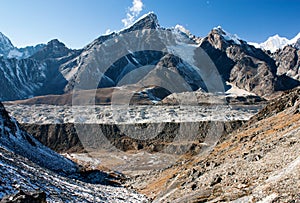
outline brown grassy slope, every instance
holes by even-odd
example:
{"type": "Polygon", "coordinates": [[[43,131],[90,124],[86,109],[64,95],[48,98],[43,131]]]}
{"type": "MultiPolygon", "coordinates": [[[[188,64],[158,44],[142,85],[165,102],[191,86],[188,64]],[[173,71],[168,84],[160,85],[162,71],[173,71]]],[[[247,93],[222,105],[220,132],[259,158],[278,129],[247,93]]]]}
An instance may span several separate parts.
{"type": "Polygon", "coordinates": [[[153,198],[158,202],[205,202],[209,201],[216,202],[222,201],[255,202],[268,198],[275,202],[300,201],[300,119],[299,106],[300,96],[297,89],[283,96],[283,102],[280,98],[270,104],[264,111],[265,111],[264,118],[250,121],[245,127],[234,133],[226,140],[216,146],[212,152],[206,155],[202,154],[194,157],[189,157],[189,161],[180,160],[185,164],[180,163],[162,172],[156,172],[151,175],[142,177],[137,177],[135,181],[132,185],[137,188],[141,192],[153,198]],[[276,113],[271,112],[267,112],[266,109],[277,111],[276,113]],[[142,181],[147,182],[147,184],[140,185],[142,181]],[[286,108],[281,108],[283,104],[286,108]],[[265,116],[266,112],[269,116],[265,116]]]}

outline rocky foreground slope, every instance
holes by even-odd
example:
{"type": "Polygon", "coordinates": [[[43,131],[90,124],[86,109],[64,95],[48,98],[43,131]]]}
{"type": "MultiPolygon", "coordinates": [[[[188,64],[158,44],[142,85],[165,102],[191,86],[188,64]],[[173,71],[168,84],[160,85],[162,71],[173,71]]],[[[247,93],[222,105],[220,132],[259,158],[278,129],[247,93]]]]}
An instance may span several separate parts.
{"type": "Polygon", "coordinates": [[[38,190],[43,191],[46,195],[47,202],[147,202],[147,199],[143,196],[128,190],[122,187],[105,186],[108,182],[109,175],[100,171],[84,171],[78,167],[75,163],[69,160],[40,144],[37,140],[27,133],[23,131],[15,119],[9,117],[1,102],[0,105],[0,193],[0,200],[7,195],[16,193],[21,190],[24,191],[33,191],[38,190]]]}
{"type": "Polygon", "coordinates": [[[164,170],[152,172],[146,175],[137,176],[132,180],[128,182],[129,185],[152,198],[154,202],[251,202],[296,202],[300,201],[300,144],[299,140],[300,136],[300,89],[298,88],[288,93],[282,97],[273,101],[241,128],[233,133],[221,142],[210,152],[209,151],[201,153],[197,156],[185,156],[176,164],[164,170]]]}

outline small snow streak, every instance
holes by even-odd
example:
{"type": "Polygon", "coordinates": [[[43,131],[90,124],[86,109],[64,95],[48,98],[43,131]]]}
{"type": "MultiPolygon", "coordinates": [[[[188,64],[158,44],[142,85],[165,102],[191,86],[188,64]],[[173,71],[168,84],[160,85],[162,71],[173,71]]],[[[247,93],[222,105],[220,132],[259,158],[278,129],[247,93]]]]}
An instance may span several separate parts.
{"type": "Polygon", "coordinates": [[[129,8],[126,14],[126,18],[122,19],[122,23],[123,23],[125,27],[127,27],[132,24],[143,9],[143,5],[144,7],[142,0],[133,0],[132,5],[133,6],[129,8]]]}

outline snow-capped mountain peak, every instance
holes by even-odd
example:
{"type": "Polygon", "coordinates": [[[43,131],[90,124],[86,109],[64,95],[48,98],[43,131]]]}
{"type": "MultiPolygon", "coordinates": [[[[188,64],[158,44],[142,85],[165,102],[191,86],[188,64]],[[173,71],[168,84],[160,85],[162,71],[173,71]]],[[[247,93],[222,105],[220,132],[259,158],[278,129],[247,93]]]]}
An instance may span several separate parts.
{"type": "Polygon", "coordinates": [[[260,44],[251,43],[256,47],[262,49],[271,51],[272,53],[279,49],[281,49],[289,43],[289,40],[287,38],[279,36],[278,34],[275,35],[270,37],[264,42],[260,44]]]}
{"type": "Polygon", "coordinates": [[[227,41],[232,41],[236,44],[240,45],[242,40],[235,34],[232,34],[224,30],[221,26],[216,26],[218,27],[213,28],[213,31],[218,33],[220,35],[227,41]]]}
{"type": "Polygon", "coordinates": [[[8,37],[7,37],[2,33],[0,31],[0,55],[2,55],[6,56],[10,51],[14,49],[14,47],[12,43],[11,42],[8,37]]]}
{"type": "Polygon", "coordinates": [[[130,25],[122,30],[119,31],[119,33],[126,32],[134,31],[138,30],[147,29],[156,29],[160,27],[159,22],[158,24],[158,19],[155,13],[154,12],[150,12],[148,13],[143,15],[130,25]]]}
{"type": "Polygon", "coordinates": [[[297,43],[297,42],[300,38],[300,31],[294,38],[289,41],[289,44],[293,44],[297,43]]]}
{"type": "Polygon", "coordinates": [[[258,48],[262,48],[260,49],[268,50],[273,53],[277,51],[279,49],[281,49],[288,45],[294,45],[296,44],[298,39],[300,39],[300,33],[298,33],[295,37],[290,40],[285,37],[282,37],[277,34],[268,38],[265,42],[261,43],[248,43],[258,48]]]}
{"type": "Polygon", "coordinates": [[[35,46],[29,46],[22,48],[18,48],[13,45],[9,38],[2,33],[0,31],[0,56],[4,56],[6,58],[12,58],[21,59],[28,58],[35,53],[40,50],[46,45],[43,44],[39,44],[35,46]]]}
{"type": "Polygon", "coordinates": [[[149,13],[143,15],[133,23],[133,25],[141,21],[144,21],[146,19],[150,19],[155,23],[156,27],[160,27],[159,26],[157,15],[153,12],[149,12],[149,13]]]}
{"type": "Polygon", "coordinates": [[[189,36],[192,35],[190,34],[192,33],[183,26],[178,24],[174,27],[175,29],[176,30],[177,30],[183,33],[184,33],[189,36]]]}

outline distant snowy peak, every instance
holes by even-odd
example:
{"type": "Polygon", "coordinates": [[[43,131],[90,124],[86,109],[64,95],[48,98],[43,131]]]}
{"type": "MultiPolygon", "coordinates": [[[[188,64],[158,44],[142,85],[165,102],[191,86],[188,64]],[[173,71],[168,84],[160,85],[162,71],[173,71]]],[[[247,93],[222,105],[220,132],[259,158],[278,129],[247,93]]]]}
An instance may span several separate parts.
{"type": "Polygon", "coordinates": [[[10,51],[14,49],[14,47],[12,43],[11,42],[8,37],[7,37],[2,33],[0,31],[0,56],[3,55],[1,56],[6,56],[10,51]]]}
{"type": "Polygon", "coordinates": [[[231,41],[235,43],[236,44],[240,45],[242,41],[236,34],[232,34],[226,31],[220,26],[213,28],[213,30],[212,31],[220,35],[227,41],[231,41]]]}
{"type": "Polygon", "coordinates": [[[300,38],[300,31],[294,38],[289,41],[289,44],[293,44],[297,43],[297,42],[300,38]]]}
{"type": "Polygon", "coordinates": [[[281,49],[286,46],[289,42],[290,41],[286,38],[284,37],[280,37],[277,33],[276,35],[270,37],[264,42],[259,44],[257,43],[248,43],[251,45],[255,46],[256,48],[260,48],[262,49],[271,51],[272,53],[279,49],[281,49]]]}
{"type": "Polygon", "coordinates": [[[294,38],[290,40],[284,37],[282,37],[277,34],[268,38],[265,42],[258,44],[260,43],[248,43],[258,48],[262,48],[260,49],[268,50],[273,53],[280,49],[281,49],[288,45],[296,45],[297,42],[300,37],[300,33],[294,37],[294,38]]]}
{"type": "Polygon", "coordinates": [[[18,48],[14,46],[10,40],[10,39],[0,32],[0,56],[2,56],[6,58],[11,58],[22,59],[30,57],[32,55],[43,48],[45,46],[44,44],[40,44],[35,46],[28,46],[24,48],[18,48]]]}
{"type": "Polygon", "coordinates": [[[153,27],[156,28],[160,27],[160,25],[159,25],[157,16],[154,12],[150,12],[146,14],[145,14],[142,16],[132,24],[137,24],[137,23],[146,21],[147,23],[147,21],[152,23],[153,27]]]}
{"type": "Polygon", "coordinates": [[[132,24],[120,31],[118,32],[121,33],[135,31],[139,30],[148,29],[156,29],[160,27],[157,16],[152,12],[150,12],[142,16],[138,19],[132,24]]]}
{"type": "Polygon", "coordinates": [[[42,49],[47,45],[44,44],[39,44],[35,46],[28,46],[24,48],[15,48],[8,53],[7,58],[11,58],[22,59],[28,58],[36,53],[42,49]]]}
{"type": "Polygon", "coordinates": [[[192,33],[183,26],[178,24],[173,28],[176,30],[186,34],[186,35],[190,36],[191,34],[192,33]]]}

